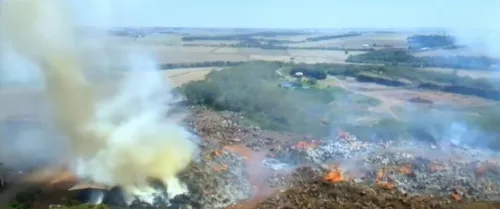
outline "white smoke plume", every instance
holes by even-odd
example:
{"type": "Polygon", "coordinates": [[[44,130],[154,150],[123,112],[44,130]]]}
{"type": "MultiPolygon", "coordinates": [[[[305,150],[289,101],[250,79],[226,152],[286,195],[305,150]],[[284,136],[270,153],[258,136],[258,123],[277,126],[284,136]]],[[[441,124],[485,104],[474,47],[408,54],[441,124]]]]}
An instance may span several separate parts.
{"type": "MultiPolygon", "coordinates": [[[[191,134],[179,124],[179,118],[167,117],[175,100],[170,93],[171,89],[157,70],[155,61],[144,54],[132,54],[128,59],[128,70],[120,90],[111,98],[98,98],[97,87],[85,79],[87,65],[82,61],[100,62],[100,59],[83,58],[81,45],[75,33],[76,24],[72,20],[70,8],[65,5],[63,1],[55,0],[8,0],[1,3],[1,30],[4,41],[20,55],[25,57],[40,68],[45,79],[45,86],[51,102],[57,127],[68,140],[70,157],[67,163],[73,172],[84,181],[88,181],[110,187],[119,186],[123,188],[129,201],[138,196],[150,196],[154,191],[147,181],[152,178],[159,180],[166,184],[169,198],[181,193],[187,192],[185,185],[175,176],[190,164],[197,146],[190,140],[191,134]]],[[[13,66],[5,72],[20,73],[13,66]]]]}

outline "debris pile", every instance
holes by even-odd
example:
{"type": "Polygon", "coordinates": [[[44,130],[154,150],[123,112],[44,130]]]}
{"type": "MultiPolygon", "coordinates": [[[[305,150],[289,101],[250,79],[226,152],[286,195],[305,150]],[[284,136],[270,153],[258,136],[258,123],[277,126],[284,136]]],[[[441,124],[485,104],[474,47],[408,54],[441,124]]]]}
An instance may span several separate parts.
{"type": "MultiPolygon", "coordinates": [[[[313,165],[320,167],[326,165],[335,165],[325,179],[330,182],[349,179],[353,181],[367,184],[386,189],[396,189],[402,193],[413,194],[423,194],[441,196],[451,196],[455,199],[469,199],[500,200],[500,162],[491,160],[496,156],[486,153],[480,156],[477,151],[471,148],[467,150],[462,147],[434,147],[429,144],[410,142],[362,142],[349,133],[339,132],[338,136],[332,139],[301,141],[289,148],[289,152],[277,157],[278,161],[298,165],[313,165]]],[[[279,178],[279,184],[283,186],[287,185],[279,178]]]]}
{"type": "MultiPolygon", "coordinates": [[[[499,157],[491,153],[455,144],[448,145],[444,142],[438,145],[425,142],[399,141],[368,142],[357,139],[355,135],[339,130],[336,136],[328,138],[313,138],[289,133],[268,131],[255,127],[239,125],[240,115],[227,112],[222,115],[202,109],[194,113],[187,123],[195,133],[201,136],[199,158],[190,165],[180,176],[181,180],[187,184],[190,194],[178,196],[165,205],[171,208],[242,209],[309,208],[433,208],[500,208],[498,204],[478,201],[480,200],[500,200],[500,164],[499,157]],[[263,189],[268,192],[262,194],[263,189]]],[[[156,207],[139,202],[133,207],[147,209],[156,207]]]]}
{"type": "Polygon", "coordinates": [[[270,198],[258,204],[254,209],[274,209],[278,208],[283,209],[314,209],[318,208],[339,209],[359,209],[363,208],[370,209],[384,209],[388,208],[401,209],[413,208],[414,209],[481,209],[500,208],[500,203],[476,202],[472,203],[458,202],[451,199],[425,196],[413,196],[399,191],[376,187],[371,187],[346,181],[334,183],[319,179],[321,180],[311,180],[299,186],[293,187],[270,198]]]}
{"type": "Polygon", "coordinates": [[[201,158],[199,162],[194,162],[186,171],[181,174],[181,179],[188,184],[190,194],[173,201],[178,205],[189,205],[193,208],[213,209],[218,208],[224,208],[230,205],[238,203],[251,197],[252,193],[252,188],[249,182],[248,177],[245,171],[244,158],[226,149],[209,149],[201,152],[201,158]]]}

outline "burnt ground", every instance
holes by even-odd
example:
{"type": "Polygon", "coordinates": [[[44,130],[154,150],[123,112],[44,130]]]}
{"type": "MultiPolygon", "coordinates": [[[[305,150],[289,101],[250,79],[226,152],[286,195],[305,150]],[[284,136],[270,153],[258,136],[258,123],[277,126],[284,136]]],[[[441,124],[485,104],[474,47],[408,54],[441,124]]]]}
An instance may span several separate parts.
{"type": "MultiPolygon", "coordinates": [[[[225,208],[236,209],[337,208],[413,208],[417,209],[432,208],[455,209],[470,208],[500,208],[500,164],[497,156],[485,151],[454,144],[441,143],[440,145],[408,142],[365,142],[357,139],[354,135],[340,131],[336,136],[323,139],[289,133],[269,131],[246,125],[238,125],[242,117],[237,114],[225,112],[221,114],[203,109],[193,109],[194,115],[188,118],[187,125],[200,136],[200,156],[180,177],[188,186],[190,194],[177,197],[167,202],[159,202],[153,206],[138,201],[128,208],[200,208],[214,209],[225,208]]],[[[76,194],[63,191],[41,192],[32,205],[42,205],[36,202],[47,202],[60,205],[70,205],[81,204],[76,199],[88,190],[76,194]]],[[[106,203],[112,208],[127,208],[108,195],[106,203]]]]}

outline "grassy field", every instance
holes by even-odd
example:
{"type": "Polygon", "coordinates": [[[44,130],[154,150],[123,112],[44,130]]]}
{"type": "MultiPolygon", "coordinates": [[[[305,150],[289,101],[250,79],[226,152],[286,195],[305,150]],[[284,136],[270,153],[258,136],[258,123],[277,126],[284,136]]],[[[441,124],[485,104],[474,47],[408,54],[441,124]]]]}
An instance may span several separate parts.
{"type": "Polygon", "coordinates": [[[175,86],[180,86],[189,82],[199,80],[204,80],[207,74],[214,70],[220,70],[224,68],[218,67],[205,67],[203,68],[189,68],[175,69],[171,69],[164,71],[165,76],[168,81],[169,81],[175,86]]]}
{"type": "MultiPolygon", "coordinates": [[[[306,34],[294,34],[288,35],[277,32],[273,36],[272,32],[261,31],[215,30],[192,29],[176,31],[180,34],[155,34],[142,37],[114,37],[112,42],[118,49],[132,48],[155,52],[161,62],[168,63],[181,63],[215,61],[248,61],[252,60],[279,61],[289,61],[293,59],[297,62],[312,63],[322,62],[329,63],[343,63],[349,55],[355,55],[366,52],[354,50],[362,50],[392,48],[408,48],[407,37],[420,33],[414,32],[381,33],[375,32],[363,32],[358,35],[342,37],[327,37],[350,33],[345,31],[326,33],[307,32],[306,34]],[[195,40],[182,40],[187,37],[195,37],[195,40]],[[345,54],[344,49],[348,49],[349,54],[345,54]]],[[[451,49],[447,50],[436,50],[412,53],[416,56],[457,55],[484,55],[481,50],[463,49],[451,49]]]]}
{"type": "MultiPolygon", "coordinates": [[[[299,49],[295,48],[285,49],[266,49],[255,47],[234,47],[228,46],[248,39],[268,41],[272,40],[294,42],[280,45],[298,47],[318,47],[363,48],[364,44],[374,45],[378,48],[388,45],[395,47],[407,47],[405,38],[413,34],[408,32],[394,33],[386,33],[364,32],[360,35],[326,40],[308,41],[312,38],[324,37],[330,35],[341,34],[346,32],[315,33],[292,35],[271,35],[257,31],[219,30],[211,31],[200,29],[193,29],[188,31],[178,31],[178,35],[168,34],[156,34],[139,37],[111,37],[105,45],[104,53],[116,57],[109,60],[123,60],[123,51],[130,49],[136,49],[152,53],[157,56],[159,63],[198,63],[216,61],[252,61],[256,60],[289,62],[313,64],[318,63],[331,63],[344,64],[349,55],[358,55],[366,52],[356,51],[331,50],[319,49],[299,49]],[[201,40],[183,41],[182,36],[227,36],[230,35],[242,35],[244,38],[237,37],[233,40],[201,40]],[[244,36],[249,33],[256,34],[251,36],[244,36]]],[[[429,98],[435,101],[453,101],[465,104],[467,99],[450,96],[449,94],[425,92],[415,93],[417,91],[404,90],[395,88],[378,91],[367,91],[361,90],[366,83],[362,84],[355,82],[348,82],[337,80],[332,83],[341,84],[347,89],[354,92],[399,105],[398,101],[406,100],[411,96],[429,98]]],[[[212,70],[220,70],[222,67],[202,67],[200,68],[192,68],[172,69],[165,71],[165,77],[169,79],[174,86],[180,86],[191,81],[202,80],[212,70]]],[[[3,92],[2,97],[8,105],[15,109],[25,109],[21,103],[32,103],[27,100],[39,98],[32,92],[25,94],[21,93],[3,92]],[[19,95],[19,99],[13,98],[15,94],[19,95]]],[[[466,76],[474,78],[483,78],[500,77],[500,74],[494,74],[483,71],[457,70],[458,76],[466,76]]],[[[418,56],[432,56],[438,54],[462,55],[469,53],[463,49],[456,50],[442,50],[414,53],[418,56]]],[[[426,68],[419,70],[437,72],[452,73],[454,69],[444,68],[426,68]]],[[[381,108],[381,112],[390,113],[391,105],[386,108],[381,108]]],[[[109,65],[118,68],[122,66],[118,63],[109,65]]],[[[327,79],[321,82],[332,82],[327,79]]]]}

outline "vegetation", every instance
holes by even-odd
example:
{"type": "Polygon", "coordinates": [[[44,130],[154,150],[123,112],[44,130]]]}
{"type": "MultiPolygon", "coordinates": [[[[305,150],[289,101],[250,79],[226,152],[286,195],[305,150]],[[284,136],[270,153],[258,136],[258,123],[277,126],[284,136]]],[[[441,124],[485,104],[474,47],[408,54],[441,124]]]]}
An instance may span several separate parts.
{"type": "Polygon", "coordinates": [[[278,49],[282,50],[291,49],[326,50],[357,51],[369,51],[374,49],[368,48],[353,48],[331,47],[296,47],[288,46],[288,44],[297,43],[301,43],[318,41],[342,38],[357,36],[363,35],[360,33],[350,32],[345,34],[329,35],[320,36],[307,38],[303,40],[297,40],[295,41],[276,38],[279,36],[289,36],[306,35],[309,33],[295,32],[260,32],[258,33],[235,34],[229,35],[223,35],[215,36],[211,35],[195,36],[186,36],[181,39],[185,42],[204,40],[227,41],[238,41],[237,43],[231,44],[227,44],[223,43],[219,44],[196,44],[184,43],[185,46],[198,46],[203,45],[203,46],[226,47],[232,47],[236,48],[243,47],[259,48],[264,49],[278,49]]]}
{"type": "MultiPolygon", "coordinates": [[[[206,105],[217,110],[226,110],[243,113],[249,119],[264,128],[276,130],[280,130],[312,134],[323,135],[328,133],[328,128],[319,125],[320,119],[322,119],[325,112],[330,109],[329,105],[344,91],[340,89],[328,88],[296,88],[292,90],[278,87],[283,80],[275,71],[280,68],[285,67],[283,63],[257,62],[242,65],[225,70],[219,71],[214,71],[207,75],[207,80],[195,81],[183,86],[181,90],[192,104],[206,105]]],[[[310,81],[304,85],[311,85],[310,81]]]]}
{"type": "Polygon", "coordinates": [[[32,208],[33,204],[35,201],[36,196],[41,193],[41,190],[37,189],[32,189],[25,192],[18,194],[12,202],[12,203],[9,204],[9,209],[23,209],[32,208]]]}
{"type": "Polygon", "coordinates": [[[285,32],[281,32],[277,31],[273,32],[271,31],[267,31],[269,32],[261,32],[251,33],[239,34],[223,35],[215,36],[211,35],[195,36],[186,36],[182,38],[183,41],[187,41],[206,40],[237,40],[239,41],[244,40],[242,41],[251,40],[255,40],[255,37],[270,37],[287,36],[291,36],[306,35],[309,33],[301,32],[291,32],[293,31],[285,32]]]}
{"type": "Polygon", "coordinates": [[[207,62],[191,63],[167,63],[160,65],[160,69],[166,70],[170,69],[187,68],[207,67],[227,67],[239,65],[240,65],[246,62],[240,61],[205,61],[207,62]]]}
{"type": "Polygon", "coordinates": [[[272,40],[272,43],[276,44],[293,43],[298,43],[318,41],[350,37],[363,35],[361,33],[351,32],[343,34],[331,35],[327,35],[307,38],[304,40],[295,41],[275,39],[261,39],[258,37],[264,37],[268,38],[273,37],[275,38],[279,36],[290,36],[307,35],[310,33],[298,32],[257,32],[259,33],[236,34],[228,35],[212,36],[208,35],[200,36],[186,36],[181,39],[184,41],[209,40],[215,40],[224,41],[233,40],[247,42],[262,42],[268,40],[272,40]]]}
{"type": "Polygon", "coordinates": [[[422,57],[413,56],[409,51],[398,49],[386,49],[384,50],[378,50],[356,55],[352,55],[348,57],[347,62],[362,63],[373,63],[393,65],[417,67],[440,67],[464,69],[477,69],[482,70],[491,68],[494,65],[500,63],[500,61],[490,58],[482,56],[444,56],[422,57]]]}
{"type": "MultiPolygon", "coordinates": [[[[497,126],[500,115],[500,107],[496,112],[488,111],[489,115],[475,114],[459,114],[455,111],[447,116],[424,111],[408,110],[401,111],[418,115],[408,117],[407,121],[402,121],[387,115],[376,115],[366,109],[379,105],[380,101],[369,97],[358,95],[336,87],[322,87],[318,84],[318,80],[325,79],[325,75],[352,77],[362,81],[375,82],[382,84],[420,88],[435,88],[442,91],[454,91],[465,94],[478,92],[462,92],[466,89],[475,89],[475,91],[498,92],[498,88],[485,81],[464,77],[457,79],[457,75],[428,71],[422,71],[413,68],[394,66],[372,65],[309,64],[294,64],[275,62],[251,62],[220,71],[214,71],[209,74],[206,80],[192,82],[182,86],[181,90],[191,104],[204,105],[217,110],[227,110],[242,113],[248,119],[266,129],[289,131],[324,136],[330,133],[332,126],[352,132],[363,140],[400,138],[407,139],[416,138],[433,141],[439,138],[445,138],[451,124],[457,121],[465,122],[470,121],[467,125],[483,132],[491,132],[494,137],[498,134],[497,126]],[[284,81],[298,83],[292,88],[279,88],[284,81]],[[355,121],[368,116],[377,119],[368,123],[355,121]],[[286,76],[282,77],[276,73],[277,68],[283,70],[286,76]],[[294,78],[296,72],[304,73],[304,78],[294,78]],[[320,125],[327,120],[328,126],[320,125]]],[[[492,146],[496,144],[487,144],[492,146]]]]}
{"type": "Polygon", "coordinates": [[[187,46],[202,46],[221,47],[244,48],[256,48],[265,49],[284,50],[292,49],[315,50],[320,50],[343,51],[373,51],[373,48],[356,48],[334,47],[296,47],[284,45],[277,44],[276,42],[281,42],[274,40],[270,40],[266,41],[242,41],[238,43],[234,44],[194,44],[186,43],[182,45],[187,46]]]}
{"type": "MultiPolygon", "coordinates": [[[[293,66],[289,63],[277,62],[259,62],[271,64],[278,66],[288,66],[289,72],[293,77],[296,72],[302,72],[305,76],[319,80],[325,79],[327,75],[349,77],[354,77],[361,82],[372,82],[392,86],[427,89],[466,95],[472,95],[489,99],[500,100],[500,89],[497,84],[497,80],[481,78],[476,79],[468,77],[463,77],[459,76],[455,73],[446,73],[420,70],[416,68],[392,65],[355,65],[333,64],[320,63],[316,64],[297,64],[293,66]]],[[[226,67],[237,66],[248,62],[213,61],[215,62],[190,63],[165,64],[160,67],[163,69],[187,68],[196,67],[226,67]]]]}
{"type": "Polygon", "coordinates": [[[456,41],[454,37],[446,35],[414,35],[407,38],[407,43],[408,41],[409,48],[413,49],[428,48],[441,48],[454,46],[456,45],[456,41]]]}
{"type": "Polygon", "coordinates": [[[105,205],[99,204],[101,205],[85,204],[81,204],[77,205],[69,206],[64,206],[59,209],[109,209],[110,207],[105,205]]]}
{"type": "Polygon", "coordinates": [[[328,35],[315,37],[307,38],[304,42],[322,41],[325,40],[335,39],[342,38],[353,37],[362,35],[362,33],[350,32],[350,33],[334,35],[328,35]]]}

